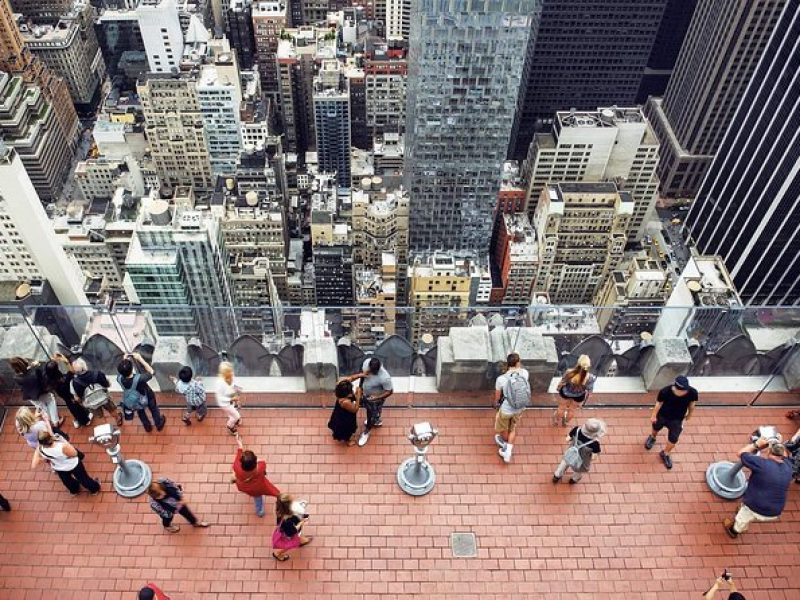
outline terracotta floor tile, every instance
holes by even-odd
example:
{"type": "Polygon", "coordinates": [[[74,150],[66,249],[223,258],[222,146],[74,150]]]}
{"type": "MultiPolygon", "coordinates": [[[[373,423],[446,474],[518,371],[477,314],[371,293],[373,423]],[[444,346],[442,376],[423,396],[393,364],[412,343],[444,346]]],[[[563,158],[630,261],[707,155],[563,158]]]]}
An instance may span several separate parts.
{"type": "Polygon", "coordinates": [[[731,458],[757,424],[777,424],[786,436],[794,431],[780,408],[699,408],[674,453],[675,469],[666,471],[657,456],[665,438],[649,453],[642,446],[648,430],[647,409],[586,409],[583,415],[603,417],[610,427],[599,458],[579,485],[551,484],[550,477],[563,449],[564,430],[551,428],[547,410],[530,410],[521,424],[512,464],[502,464],[493,441],[493,412],[483,409],[395,409],[385,411],[386,424],[364,449],[335,446],[326,428],[329,410],[245,408],[241,432],[246,444],[268,463],[268,476],[279,488],[309,500],[311,544],[284,564],[270,558],[271,517],[257,518],[251,501],[228,482],[235,445],[217,409],[202,423],[183,427],[177,409],[165,409],[169,422],[164,432],[147,434],[136,422],[124,425],[123,454],[148,461],[155,473],[183,483],[188,505],[213,527],[195,531],[177,516],[182,532],[166,534],[143,498],[125,500],[108,490],[112,466],[104,451],[88,444],[89,430],[69,431],[74,442],[87,454],[87,470],[104,482],[101,496],[71,498],[51,472],[29,470],[30,454],[7,416],[0,435],[0,490],[12,502],[13,512],[0,515],[0,598],[131,600],[146,581],[156,581],[174,600],[339,599],[406,598],[425,595],[463,600],[524,597],[563,600],[579,598],[698,598],[723,568],[731,569],[748,600],[800,598],[800,580],[793,575],[800,560],[800,486],[793,485],[785,514],[777,523],[756,524],[736,542],[726,537],[719,522],[735,511],[736,503],[717,499],[707,490],[703,474],[710,461],[731,458]],[[428,453],[437,473],[437,485],[429,496],[415,499],[402,493],[396,485],[396,466],[414,453],[405,437],[412,423],[429,419],[441,432],[428,453]],[[476,533],[478,558],[454,559],[449,546],[451,532],[476,533]]]}

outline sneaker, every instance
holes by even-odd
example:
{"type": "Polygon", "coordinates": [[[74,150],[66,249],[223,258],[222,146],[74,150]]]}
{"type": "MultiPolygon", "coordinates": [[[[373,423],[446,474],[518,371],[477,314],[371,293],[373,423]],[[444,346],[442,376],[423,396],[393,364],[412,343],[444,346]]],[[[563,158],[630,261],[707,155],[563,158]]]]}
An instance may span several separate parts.
{"type": "Polygon", "coordinates": [[[506,443],[498,433],[494,437],[495,442],[498,446],[498,447],[502,449],[506,447],[506,443]]]}
{"type": "Polygon", "coordinates": [[[724,527],[726,532],[732,539],[736,539],[738,536],[740,534],[733,529],[734,522],[730,518],[726,518],[723,522],[724,527]]]}
{"type": "MultiPolygon", "coordinates": [[[[102,489],[99,486],[98,488],[95,492],[90,492],[91,497],[92,496],[95,496],[99,494],[101,490],[102,489]]],[[[95,478],[94,481],[100,486],[100,482],[99,479],[95,478]]]]}
{"type": "Polygon", "coordinates": [[[88,415],[88,420],[86,424],[88,425],[92,422],[94,417],[94,413],[93,412],[89,412],[88,415]]]}
{"type": "Polygon", "coordinates": [[[205,528],[209,527],[209,523],[208,523],[204,521],[200,521],[193,524],[193,527],[198,528],[205,528]]]}
{"type": "Polygon", "coordinates": [[[146,425],[144,425],[144,428],[147,433],[152,432],[153,428],[154,427],[150,424],[146,425]]]}
{"type": "Polygon", "coordinates": [[[370,436],[370,432],[368,431],[364,431],[359,438],[357,443],[359,447],[362,447],[366,445],[368,441],[370,436]]]}
{"type": "Polygon", "coordinates": [[[552,483],[554,483],[555,484],[560,482],[561,481],[561,477],[560,477],[553,475],[552,479],[552,483]]]}
{"type": "Polygon", "coordinates": [[[188,426],[192,425],[191,424],[191,422],[190,418],[186,417],[188,418],[183,418],[181,419],[184,424],[188,426]]]}
{"type": "Polygon", "coordinates": [[[571,485],[574,485],[578,483],[578,481],[571,479],[567,482],[571,485]]]}
{"type": "Polygon", "coordinates": [[[645,449],[650,450],[654,447],[656,440],[655,436],[649,435],[646,440],[644,445],[645,449]]]}
{"type": "Polygon", "coordinates": [[[511,461],[511,455],[506,449],[502,448],[498,450],[498,454],[502,457],[505,463],[510,463],[511,461]]]}
{"type": "Polygon", "coordinates": [[[165,426],[166,421],[166,417],[161,416],[163,417],[162,418],[159,424],[156,425],[156,427],[159,432],[162,431],[165,426]]]}
{"type": "Polygon", "coordinates": [[[81,427],[80,423],[76,420],[73,420],[73,428],[76,429],[77,429],[81,427]]]}
{"type": "Polygon", "coordinates": [[[382,427],[383,425],[383,423],[381,419],[373,424],[373,427],[382,427]]]}
{"type": "Polygon", "coordinates": [[[662,450],[659,455],[667,469],[672,469],[673,465],[671,458],[671,457],[662,450]]]}

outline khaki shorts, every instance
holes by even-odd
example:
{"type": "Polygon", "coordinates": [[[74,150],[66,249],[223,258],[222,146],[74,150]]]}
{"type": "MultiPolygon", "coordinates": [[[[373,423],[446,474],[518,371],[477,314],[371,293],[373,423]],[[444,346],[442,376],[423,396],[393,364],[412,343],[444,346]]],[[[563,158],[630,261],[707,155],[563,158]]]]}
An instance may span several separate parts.
{"type": "Polygon", "coordinates": [[[509,432],[513,432],[521,419],[523,413],[513,415],[505,413],[501,410],[498,410],[496,414],[495,427],[496,433],[509,432]]]}

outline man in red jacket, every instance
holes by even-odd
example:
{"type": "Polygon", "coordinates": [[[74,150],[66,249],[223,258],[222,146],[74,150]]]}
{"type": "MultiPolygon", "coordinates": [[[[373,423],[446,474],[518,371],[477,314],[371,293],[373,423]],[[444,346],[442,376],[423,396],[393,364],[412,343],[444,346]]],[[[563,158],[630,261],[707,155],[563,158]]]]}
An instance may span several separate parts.
{"type": "Polygon", "coordinates": [[[237,433],[236,438],[238,447],[232,467],[233,475],[230,482],[236,484],[238,490],[253,497],[257,515],[262,518],[265,514],[264,503],[264,495],[278,497],[280,492],[266,477],[266,462],[258,459],[254,452],[244,449],[242,439],[237,433]]]}
{"type": "Polygon", "coordinates": [[[168,596],[153,583],[149,583],[139,591],[138,596],[138,600],[171,600],[168,596]]]}

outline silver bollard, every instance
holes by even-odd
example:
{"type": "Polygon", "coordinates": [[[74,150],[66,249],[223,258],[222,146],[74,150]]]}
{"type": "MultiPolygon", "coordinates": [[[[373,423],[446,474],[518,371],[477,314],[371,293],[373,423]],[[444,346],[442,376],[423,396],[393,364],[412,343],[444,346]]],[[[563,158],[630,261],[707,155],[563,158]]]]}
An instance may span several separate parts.
{"type": "Polygon", "coordinates": [[[148,489],[152,479],[151,468],[145,463],[137,459],[125,460],[121,453],[121,448],[119,442],[121,431],[115,429],[109,424],[105,424],[94,427],[94,436],[89,437],[89,441],[103,447],[111,458],[112,462],[116,467],[113,476],[113,485],[118,494],[127,498],[132,498],[140,495],[148,489]]]}
{"type": "MultiPolygon", "coordinates": [[[[719,461],[708,466],[706,473],[706,480],[709,487],[714,494],[724,499],[732,500],[741,497],[747,489],[747,480],[745,475],[742,471],[743,465],[741,461],[719,461]]],[[[753,443],[759,439],[765,439],[772,443],[781,441],[781,435],[774,426],[761,426],[752,434],[751,439],[753,443]]]]}
{"type": "Polygon", "coordinates": [[[415,449],[415,456],[404,461],[397,470],[397,481],[402,490],[410,495],[419,496],[427,494],[435,485],[435,471],[426,458],[428,447],[439,433],[429,422],[414,424],[408,437],[415,449]]]}

